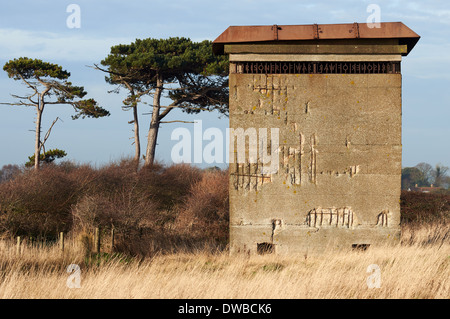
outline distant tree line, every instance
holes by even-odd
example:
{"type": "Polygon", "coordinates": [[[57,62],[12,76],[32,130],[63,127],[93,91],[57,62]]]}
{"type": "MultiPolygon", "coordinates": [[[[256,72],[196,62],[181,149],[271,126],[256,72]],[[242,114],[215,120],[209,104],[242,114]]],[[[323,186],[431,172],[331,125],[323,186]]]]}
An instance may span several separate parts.
{"type": "Polygon", "coordinates": [[[402,169],[401,180],[402,189],[408,190],[417,187],[430,187],[430,186],[443,188],[444,189],[450,189],[450,184],[449,167],[437,163],[434,167],[427,163],[423,162],[413,167],[406,167],[402,169]]]}

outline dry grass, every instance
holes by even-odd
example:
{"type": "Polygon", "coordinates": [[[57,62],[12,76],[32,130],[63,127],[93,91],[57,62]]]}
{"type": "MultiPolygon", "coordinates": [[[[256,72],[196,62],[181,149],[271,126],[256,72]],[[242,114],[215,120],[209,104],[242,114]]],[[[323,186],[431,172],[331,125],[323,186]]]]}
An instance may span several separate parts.
{"type": "Polygon", "coordinates": [[[0,248],[0,298],[151,298],[165,298],[170,299],[183,298],[254,298],[258,299],[275,298],[395,298],[407,299],[414,298],[448,298],[450,294],[450,253],[449,224],[431,227],[408,227],[404,228],[402,244],[392,247],[371,247],[365,251],[327,252],[320,255],[300,256],[246,256],[241,255],[231,256],[225,251],[213,253],[200,250],[195,253],[183,253],[159,255],[143,259],[110,258],[102,257],[98,263],[95,257],[88,259],[76,248],[67,249],[63,256],[57,247],[46,249],[27,248],[18,256],[14,247],[3,244],[0,248]],[[81,288],[67,288],[66,282],[69,275],[65,270],[72,262],[81,266],[81,288]],[[369,289],[366,282],[368,276],[367,267],[375,263],[381,268],[381,287],[369,289]]]}

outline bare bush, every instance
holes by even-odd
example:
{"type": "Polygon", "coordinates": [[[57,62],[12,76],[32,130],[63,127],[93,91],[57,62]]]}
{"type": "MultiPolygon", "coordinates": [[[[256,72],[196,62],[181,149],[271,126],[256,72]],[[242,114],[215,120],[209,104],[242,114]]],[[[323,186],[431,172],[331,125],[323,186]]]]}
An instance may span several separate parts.
{"type": "Polygon", "coordinates": [[[228,171],[210,171],[204,173],[201,180],[193,184],[188,195],[180,208],[180,212],[176,221],[176,227],[185,233],[190,233],[195,237],[213,240],[224,245],[228,242],[229,216],[228,191],[228,171]]]}
{"type": "Polygon", "coordinates": [[[450,194],[427,193],[406,191],[401,191],[401,220],[402,224],[409,223],[440,223],[442,222],[447,223],[450,219],[450,194]]]}
{"type": "Polygon", "coordinates": [[[38,237],[56,238],[58,233],[64,231],[68,231],[71,227],[70,207],[77,202],[78,196],[78,192],[77,181],[70,175],[60,168],[47,166],[38,171],[30,171],[20,175],[13,179],[0,185],[0,206],[3,212],[0,221],[1,232],[13,235],[24,235],[38,237]]]}

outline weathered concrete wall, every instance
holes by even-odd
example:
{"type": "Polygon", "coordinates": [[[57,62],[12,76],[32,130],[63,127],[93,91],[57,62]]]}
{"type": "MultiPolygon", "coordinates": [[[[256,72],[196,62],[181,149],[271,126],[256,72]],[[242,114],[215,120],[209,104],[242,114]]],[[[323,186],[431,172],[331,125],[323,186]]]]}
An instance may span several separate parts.
{"type": "MultiPolygon", "coordinates": [[[[371,244],[398,240],[400,216],[401,154],[401,74],[242,74],[232,73],[230,77],[230,128],[268,128],[270,138],[270,128],[279,128],[278,171],[271,174],[260,174],[261,163],[230,164],[230,227],[231,251],[245,251],[256,252],[258,243],[272,243],[276,253],[303,253],[325,249],[345,248],[357,244],[371,244]]],[[[231,160],[240,154],[230,153],[231,160]]]]}

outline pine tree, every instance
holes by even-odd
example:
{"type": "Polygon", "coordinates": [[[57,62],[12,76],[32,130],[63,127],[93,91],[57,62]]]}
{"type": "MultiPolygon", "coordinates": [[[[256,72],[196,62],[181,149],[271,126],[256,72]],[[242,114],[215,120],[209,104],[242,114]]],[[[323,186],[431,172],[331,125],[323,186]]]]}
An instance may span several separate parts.
{"type": "MultiPolygon", "coordinates": [[[[142,40],[138,39],[130,44],[113,46],[110,53],[101,63],[102,67],[95,65],[97,69],[107,73],[106,81],[119,89],[124,88],[128,90],[128,95],[124,102],[124,106],[133,110],[133,120],[129,123],[134,123],[135,157],[138,161],[140,156],[139,125],[137,106],[144,96],[152,95],[151,116],[148,134],[148,141],[145,156],[145,164],[150,165],[154,163],[157,138],[160,124],[165,123],[163,119],[174,109],[179,108],[185,112],[190,113],[216,110],[220,113],[228,114],[228,58],[224,56],[215,56],[212,51],[212,43],[207,40],[197,43],[185,38],[152,39],[152,38],[142,40]],[[172,104],[165,106],[161,105],[161,99],[167,91],[166,97],[172,100],[172,104]]],[[[185,122],[176,120],[171,122],[185,122]]]]}
{"type": "Polygon", "coordinates": [[[43,149],[45,155],[44,145],[49,136],[52,127],[58,119],[55,120],[42,141],[41,137],[41,128],[42,118],[44,110],[47,105],[58,105],[67,104],[72,105],[76,113],[72,118],[74,119],[87,117],[96,118],[110,115],[108,111],[97,105],[97,102],[93,99],[82,99],[87,93],[82,86],[75,86],[67,80],[71,74],[58,65],[50,63],[37,59],[31,59],[26,57],[22,57],[17,59],[11,60],[5,64],[3,68],[7,73],[9,77],[23,82],[31,92],[25,96],[11,95],[18,100],[18,102],[1,104],[25,106],[33,106],[36,110],[34,164],[35,169],[39,169],[41,157],[41,152],[43,149]]]}

